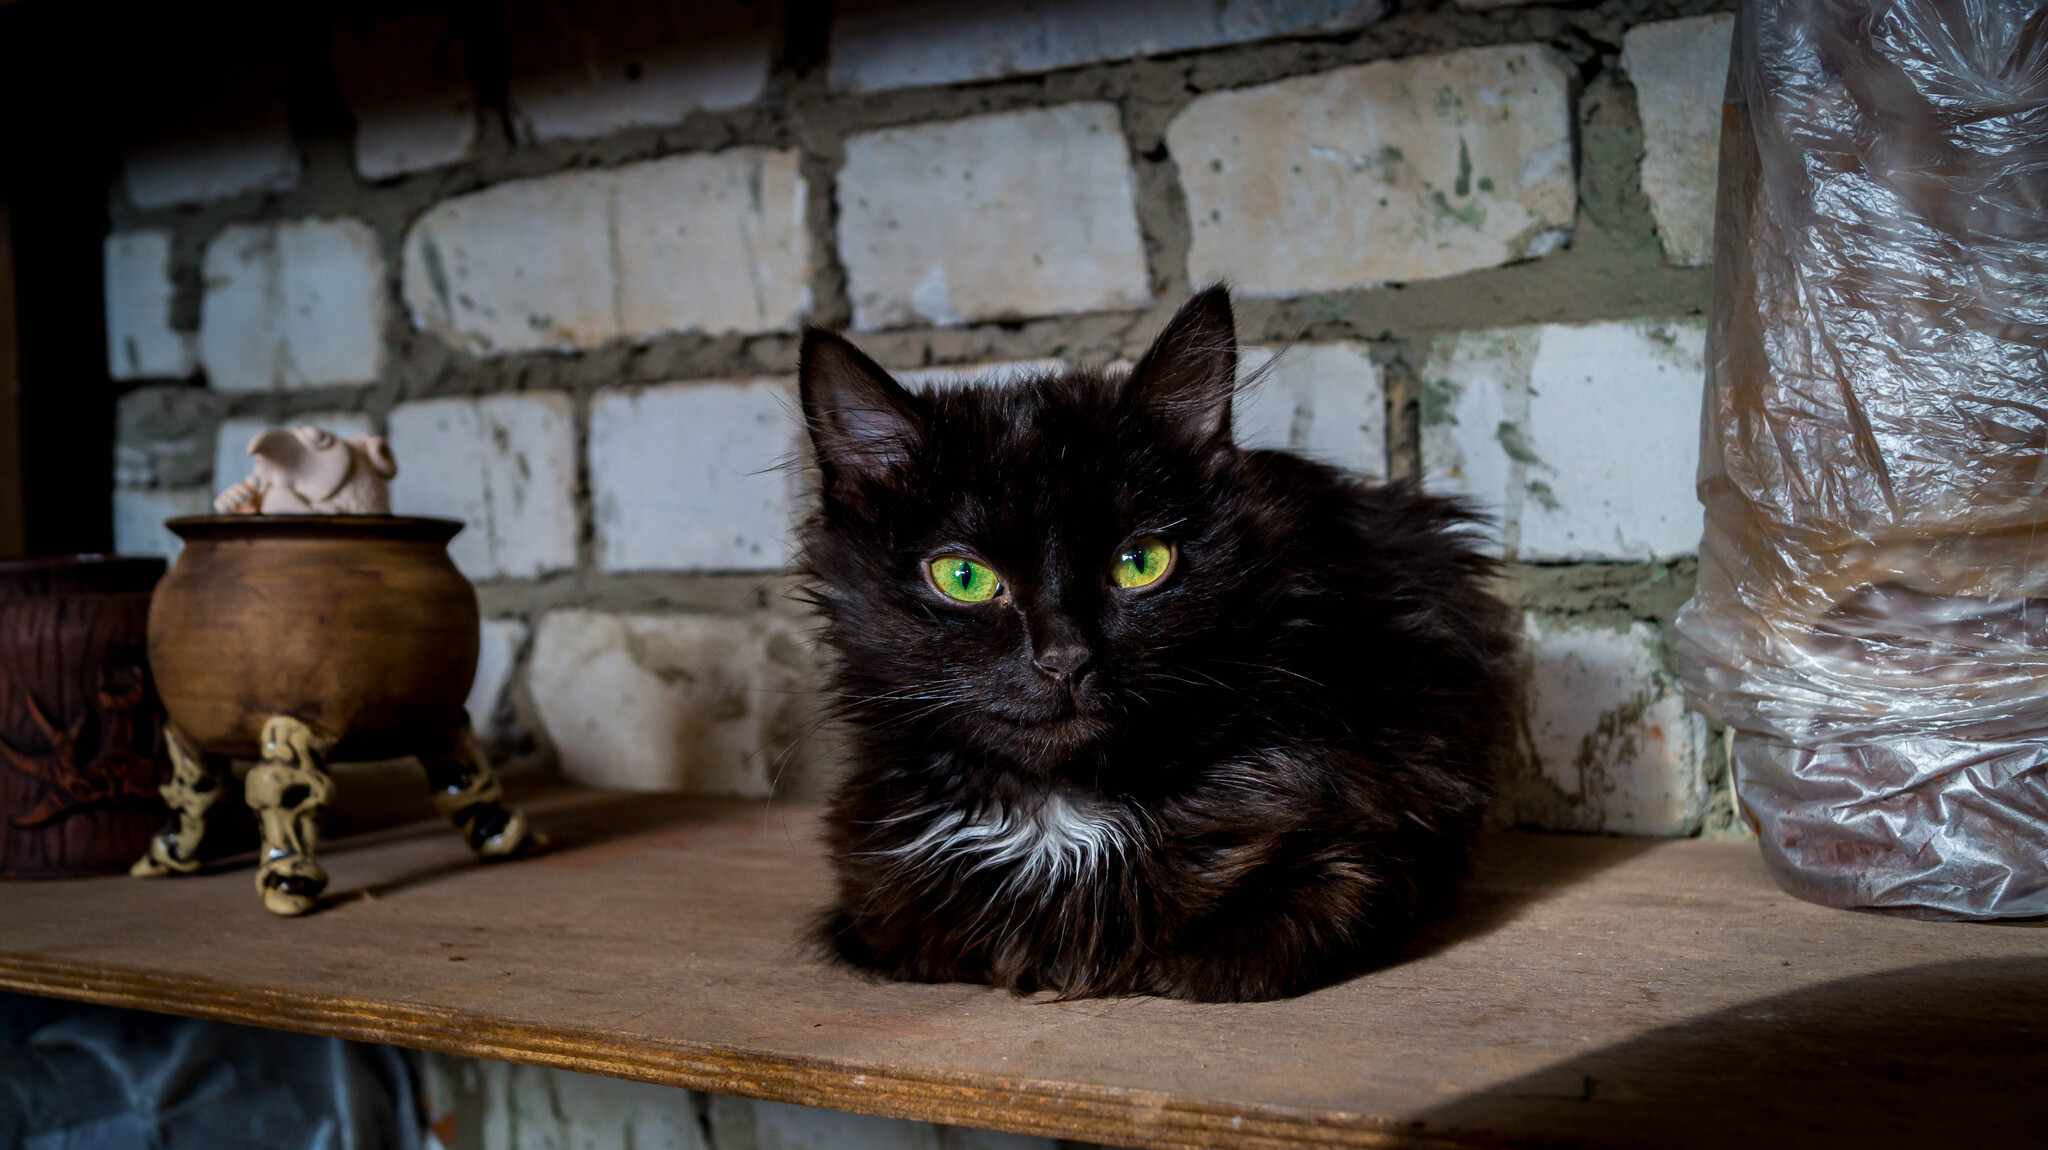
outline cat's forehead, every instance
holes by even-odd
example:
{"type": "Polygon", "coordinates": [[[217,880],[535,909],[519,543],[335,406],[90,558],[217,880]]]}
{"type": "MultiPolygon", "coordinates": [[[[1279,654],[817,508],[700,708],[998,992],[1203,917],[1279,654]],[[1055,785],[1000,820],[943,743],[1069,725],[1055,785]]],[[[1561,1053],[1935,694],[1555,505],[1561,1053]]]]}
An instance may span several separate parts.
{"type": "Polygon", "coordinates": [[[1008,478],[1020,469],[1039,472],[1051,467],[1084,467],[1118,450],[1118,409],[1116,383],[1095,374],[1072,372],[1001,384],[974,384],[927,393],[932,413],[930,432],[948,462],[971,464],[994,479],[1008,478]]]}
{"type": "Polygon", "coordinates": [[[1069,373],[1021,383],[959,387],[928,393],[931,446],[924,488],[946,528],[979,534],[1038,539],[1092,532],[1113,534],[1133,528],[1139,519],[1165,513],[1177,502],[1171,467],[1161,468],[1157,440],[1134,428],[1117,401],[1121,380],[1089,373],[1069,373]]]}

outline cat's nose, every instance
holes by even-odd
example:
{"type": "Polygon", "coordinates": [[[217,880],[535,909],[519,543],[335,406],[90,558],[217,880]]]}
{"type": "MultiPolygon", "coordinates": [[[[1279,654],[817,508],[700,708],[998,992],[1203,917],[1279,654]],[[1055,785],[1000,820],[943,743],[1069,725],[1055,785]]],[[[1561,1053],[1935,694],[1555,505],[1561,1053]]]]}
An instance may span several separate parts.
{"type": "Polygon", "coordinates": [[[1093,663],[1094,653],[1079,630],[1070,620],[1056,618],[1035,629],[1032,638],[1034,667],[1042,673],[1062,682],[1078,678],[1093,663]]]}
{"type": "Polygon", "coordinates": [[[1066,680],[1078,677],[1093,661],[1093,653],[1083,644],[1057,646],[1038,652],[1034,659],[1034,666],[1041,671],[1057,679],[1066,680]]]}

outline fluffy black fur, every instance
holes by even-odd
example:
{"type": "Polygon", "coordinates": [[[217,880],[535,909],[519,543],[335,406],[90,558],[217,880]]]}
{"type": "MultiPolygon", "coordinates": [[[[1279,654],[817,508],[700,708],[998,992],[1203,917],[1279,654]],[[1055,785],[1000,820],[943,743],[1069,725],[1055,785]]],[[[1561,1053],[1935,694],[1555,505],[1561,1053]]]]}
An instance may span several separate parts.
{"type": "Polygon", "coordinates": [[[803,529],[803,563],[836,659],[834,697],[852,735],[851,763],[827,819],[840,896],[820,932],[845,960],[899,979],[975,981],[1072,997],[1144,992],[1203,1001],[1263,1000],[1309,990],[1373,964],[1448,896],[1488,800],[1508,736],[1516,654],[1510,612],[1482,588],[1490,563],[1473,548],[1465,509],[1404,484],[1378,485],[1284,452],[1235,449],[1229,430],[1237,357],[1228,293],[1215,287],[1190,300],[1128,377],[1077,371],[1022,385],[909,393],[846,341],[818,329],[805,333],[800,370],[804,411],[824,477],[823,503],[803,529]],[[949,600],[926,577],[928,561],[950,551],[979,557],[1002,577],[1003,593],[981,605],[949,600]],[[1145,535],[1170,540],[1178,558],[1160,583],[1134,591],[1111,585],[1111,562],[1145,535]]]}

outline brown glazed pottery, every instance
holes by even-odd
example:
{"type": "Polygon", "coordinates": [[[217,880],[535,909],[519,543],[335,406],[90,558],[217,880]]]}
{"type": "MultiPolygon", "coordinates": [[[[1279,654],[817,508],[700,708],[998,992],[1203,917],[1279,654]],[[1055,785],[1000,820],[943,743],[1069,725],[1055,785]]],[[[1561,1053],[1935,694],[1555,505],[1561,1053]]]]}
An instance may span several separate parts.
{"type": "Polygon", "coordinates": [[[443,519],[309,515],[237,515],[176,519],[167,524],[187,546],[157,588],[149,630],[149,657],[174,725],[200,750],[247,760],[259,759],[262,728],[273,715],[288,714],[339,738],[326,757],[339,761],[389,758],[434,748],[458,731],[477,658],[479,614],[474,588],[449,559],[445,546],[463,524],[443,519]]]}
{"type": "Polygon", "coordinates": [[[166,525],[186,543],[176,563],[157,586],[148,625],[148,658],[169,715],[173,778],[163,791],[176,816],[132,870],[142,876],[189,872],[198,867],[207,809],[217,797],[231,759],[260,759],[243,786],[264,837],[257,882],[267,907],[282,915],[311,910],[327,879],[314,857],[319,818],[333,793],[325,762],[418,756],[439,806],[486,857],[518,853],[533,844],[523,814],[503,805],[495,774],[477,749],[463,706],[476,667],[479,615],[474,590],[445,553],[460,521],[398,516],[244,514],[173,519],[166,525]]]}
{"type": "Polygon", "coordinates": [[[164,572],[162,559],[82,555],[0,562],[0,877],[23,878],[119,872],[145,848],[165,813],[157,789],[167,770],[160,704],[146,668],[144,643],[151,589],[164,572]]]}

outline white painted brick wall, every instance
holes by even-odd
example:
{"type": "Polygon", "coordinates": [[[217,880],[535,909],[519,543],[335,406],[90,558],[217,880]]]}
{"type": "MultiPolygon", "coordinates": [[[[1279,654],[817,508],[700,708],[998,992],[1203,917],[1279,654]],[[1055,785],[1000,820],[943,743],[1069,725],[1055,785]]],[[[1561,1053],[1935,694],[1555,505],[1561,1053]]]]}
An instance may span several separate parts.
{"type": "Polygon", "coordinates": [[[216,432],[212,483],[216,494],[251,474],[254,464],[247,448],[257,434],[275,427],[293,428],[310,425],[324,428],[343,438],[372,433],[374,429],[369,419],[360,413],[330,412],[297,416],[281,421],[255,417],[235,417],[222,420],[216,432]]]}
{"type": "Polygon", "coordinates": [[[571,400],[558,393],[510,393],[483,399],[446,399],[398,405],[388,416],[388,438],[399,468],[389,488],[394,513],[461,518],[468,527],[450,543],[449,552],[460,571],[474,579],[537,576],[576,565],[578,522],[575,506],[576,444],[571,400]]]}
{"type": "Polygon", "coordinates": [[[864,133],[849,138],[838,184],[838,246],[848,273],[856,329],[869,330],[920,323],[950,324],[1139,306],[1150,301],[1146,261],[1135,212],[1132,171],[1114,104],[1082,103],[864,133]]]}
{"type": "Polygon", "coordinates": [[[1280,296],[1448,276],[1540,254],[1558,247],[1574,222],[1575,202],[1568,72],[1547,48],[1514,44],[1368,64],[1198,97],[1168,126],[1167,140],[1185,188],[1192,234],[1187,276],[1196,285],[1227,278],[1246,294],[1280,296]]]}
{"type": "Polygon", "coordinates": [[[1620,62],[1635,88],[1645,138],[1640,180],[1648,197],[1667,258],[1678,265],[1699,266],[1711,261],[1723,100],[1735,16],[1723,13],[1637,25],[1626,32],[1620,62]]]}
{"type": "Polygon", "coordinates": [[[463,63],[464,43],[454,34],[446,15],[417,13],[379,22],[361,34],[340,26],[335,31],[335,64],[344,96],[355,119],[353,153],[356,170],[366,180],[382,180],[472,158],[478,131],[477,102],[463,63]]]}
{"type": "Polygon", "coordinates": [[[473,727],[480,739],[487,741],[504,737],[510,733],[498,720],[512,683],[520,652],[528,638],[530,628],[520,619],[488,619],[481,621],[478,666],[465,706],[473,727]]]}
{"type": "Polygon", "coordinates": [[[1216,0],[1199,4],[1153,0],[981,0],[972,4],[905,5],[898,0],[852,0],[835,5],[831,31],[831,84],[839,90],[864,91],[966,82],[1037,73],[1085,64],[1279,37],[1350,30],[1378,20],[1388,8],[1384,0],[1216,0]]]}
{"type": "Polygon", "coordinates": [[[680,331],[755,332],[790,329],[809,311],[811,258],[804,223],[806,192],[795,153],[741,147],[720,153],[677,156],[604,171],[581,171],[512,182],[442,202],[415,222],[404,242],[403,292],[414,324],[473,354],[588,348],[621,336],[638,338],[680,331]]]}
{"type": "Polygon", "coordinates": [[[746,382],[706,381],[600,393],[591,401],[589,471],[599,564],[608,572],[655,570],[737,571],[782,569],[790,560],[791,528],[801,480],[795,463],[804,455],[794,392],[786,380],[763,379],[746,382]]]}
{"type": "Polygon", "coordinates": [[[251,192],[284,192],[298,186],[302,165],[300,153],[292,137],[281,101],[256,101],[246,122],[128,149],[124,154],[122,176],[129,200],[138,208],[151,209],[201,203],[251,192]]]}
{"type": "Polygon", "coordinates": [[[571,608],[550,612],[539,621],[527,677],[538,714],[567,779],[588,785],[649,791],[680,790],[708,794],[767,796],[779,781],[786,790],[811,767],[815,702],[809,651],[791,622],[761,612],[748,616],[620,614],[571,608]]]}
{"type": "Polygon", "coordinates": [[[168,519],[185,516],[212,514],[211,493],[205,486],[143,489],[116,488],[113,495],[114,551],[124,555],[157,555],[173,560],[183,547],[182,541],[162,525],[168,519]]]}
{"type": "Polygon", "coordinates": [[[1710,736],[1703,716],[1686,710],[1683,695],[1659,658],[1657,631],[1640,621],[1619,629],[1557,625],[1531,616],[1524,631],[1530,655],[1526,700],[1530,748],[1541,777],[1565,798],[1568,810],[1557,829],[1645,835],[1685,835],[1696,829],[1707,807],[1704,767],[1710,736]]]}
{"type": "Polygon", "coordinates": [[[756,101],[765,90],[775,43],[775,5],[724,0],[698,0],[686,5],[650,5],[611,0],[571,3],[542,0],[511,4],[506,15],[513,71],[508,94],[515,126],[527,140],[592,138],[629,128],[675,125],[695,111],[738,108],[756,101]]]}
{"type": "Polygon", "coordinates": [[[1371,360],[1369,345],[1347,342],[1298,344],[1286,349],[1274,365],[1272,348],[1245,347],[1240,356],[1240,377],[1266,372],[1256,386],[1239,393],[1233,412],[1234,438],[1241,447],[1286,449],[1379,479],[1387,472],[1384,392],[1379,367],[1371,360]]]}
{"type": "Polygon", "coordinates": [[[205,247],[199,355],[213,387],[226,391],[254,391],[375,382],[381,373],[385,267],[374,232],[362,221],[351,219],[311,220],[225,226],[205,247]]]}
{"type": "Polygon", "coordinates": [[[1532,327],[1468,333],[1435,340],[1422,369],[1424,481],[1433,489],[1474,496],[1499,521],[1507,555],[1527,561],[1665,560],[1697,552],[1703,519],[1694,491],[1704,374],[1704,325],[1698,320],[1642,321],[1532,327]]]}
{"type": "Polygon", "coordinates": [[[191,334],[172,330],[170,313],[175,291],[170,275],[172,233],[167,230],[154,229],[115,233],[105,238],[103,253],[108,371],[117,380],[188,376],[195,366],[191,334]]]}

